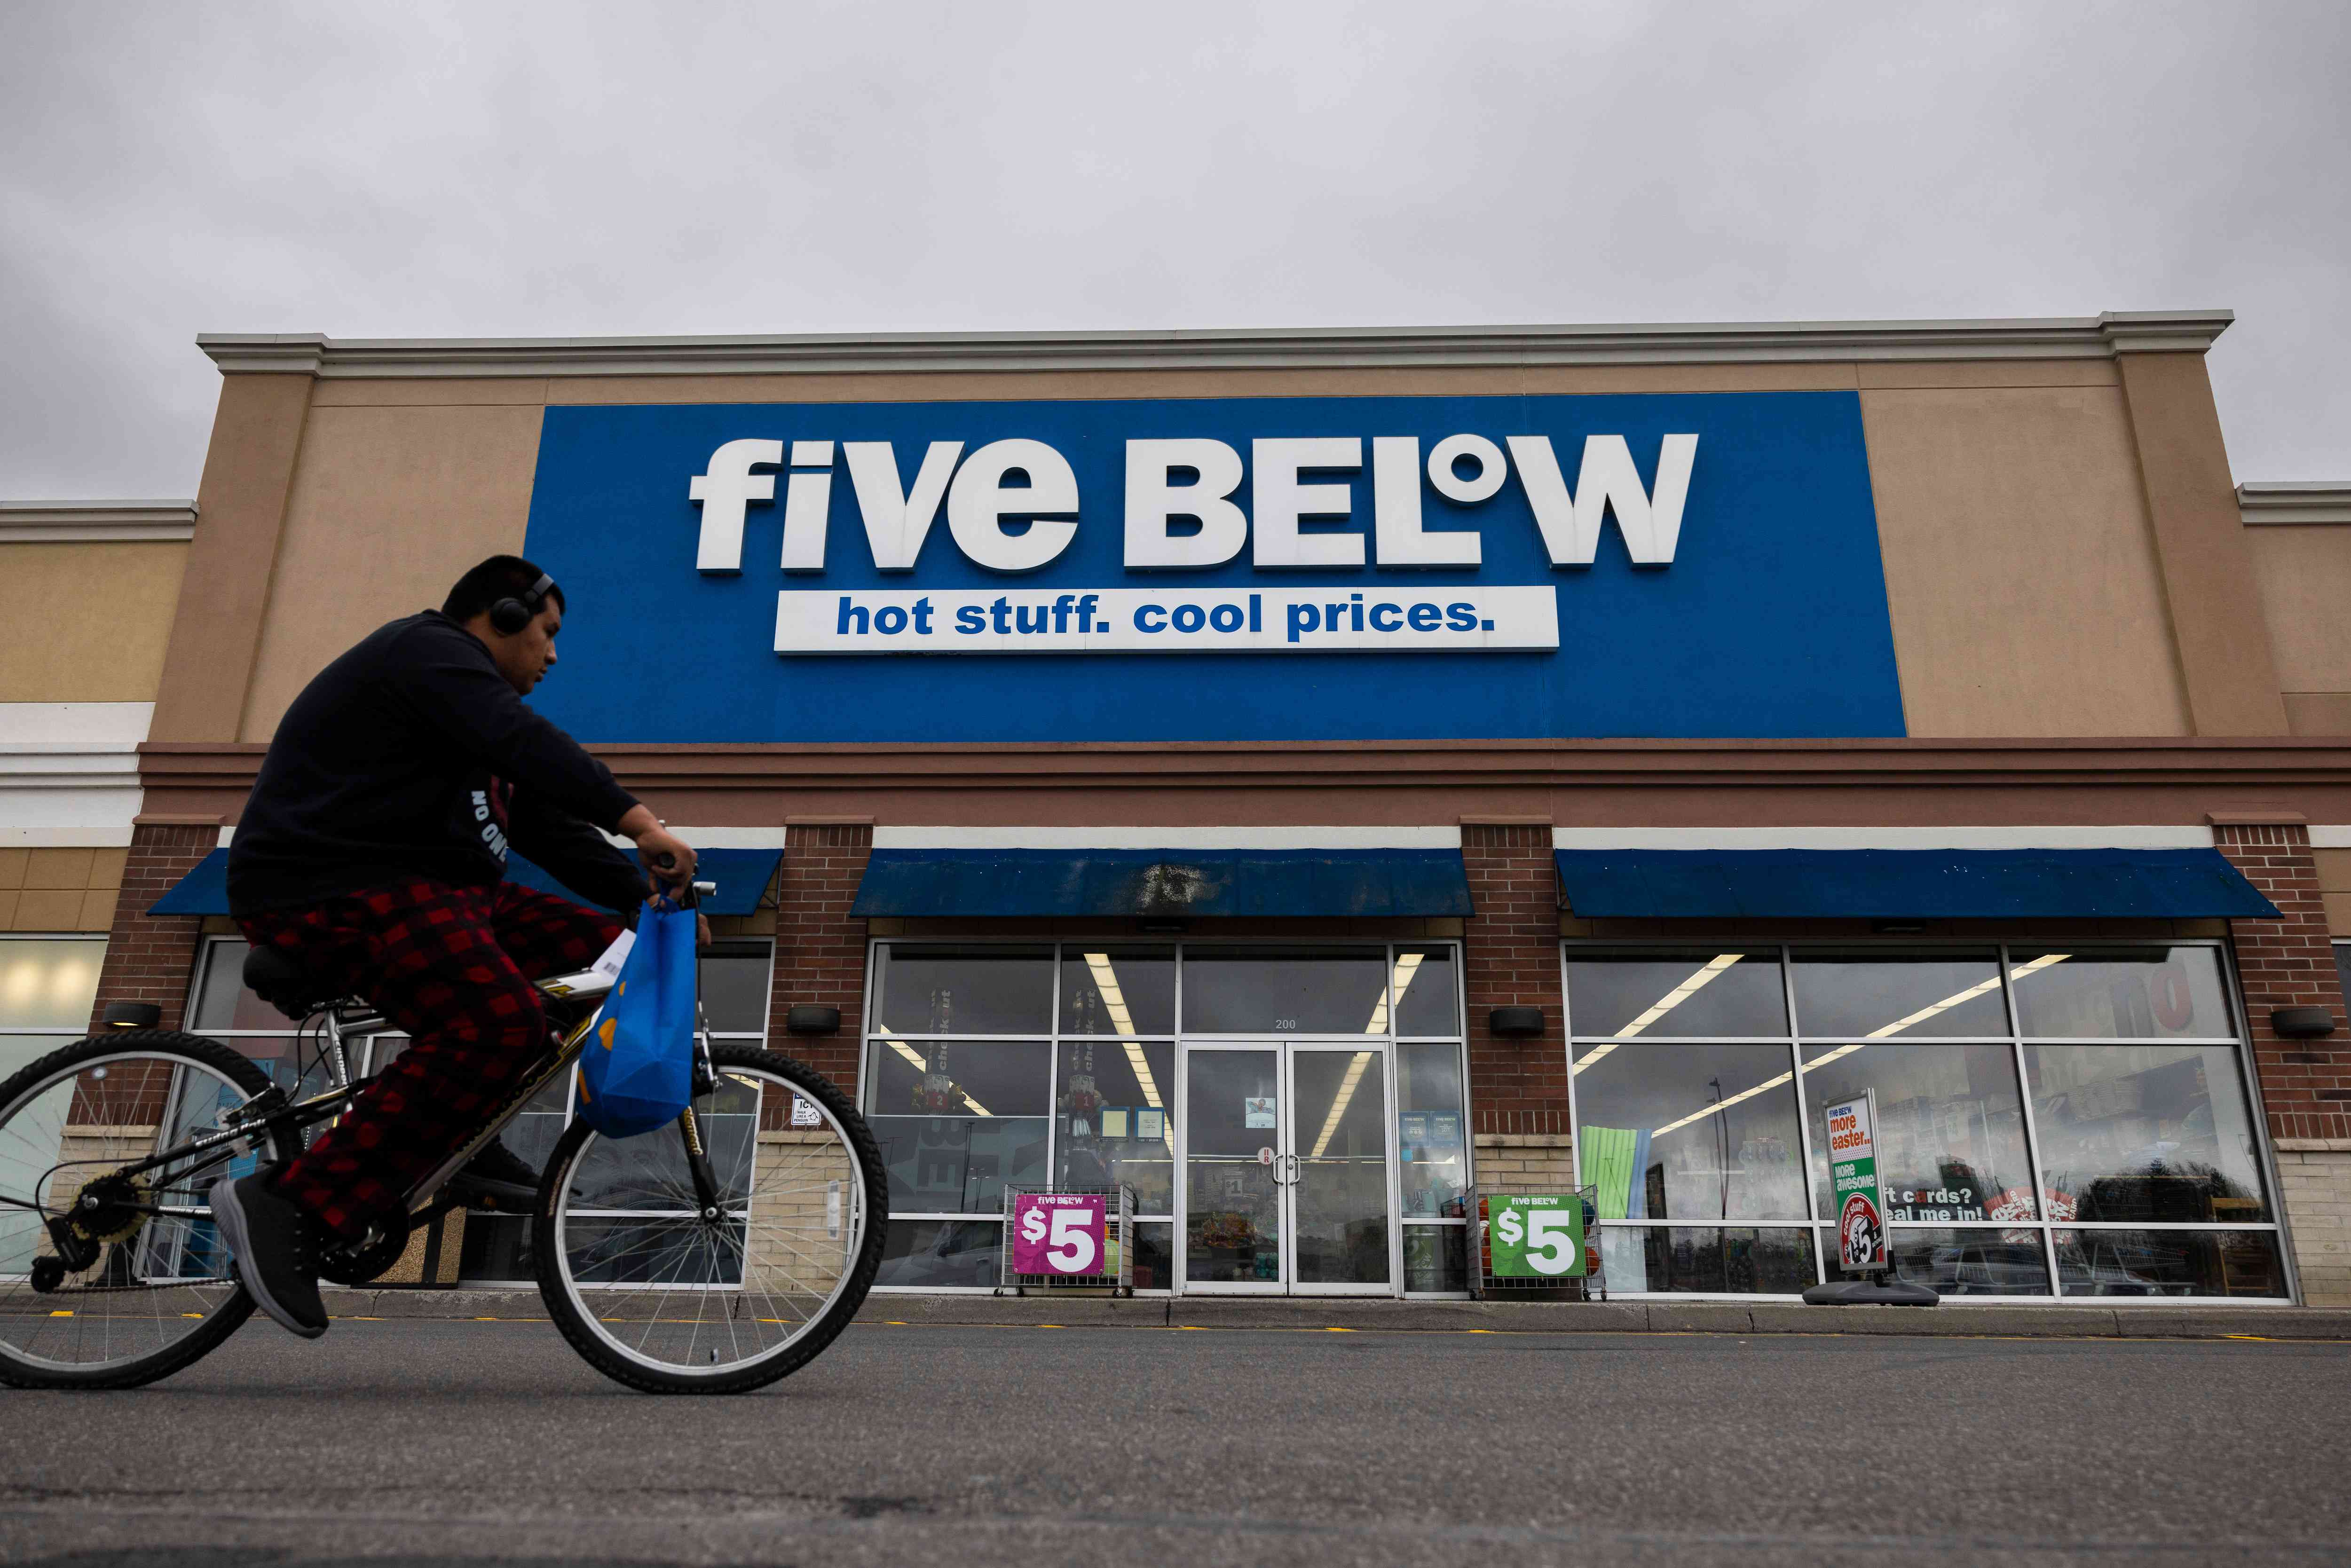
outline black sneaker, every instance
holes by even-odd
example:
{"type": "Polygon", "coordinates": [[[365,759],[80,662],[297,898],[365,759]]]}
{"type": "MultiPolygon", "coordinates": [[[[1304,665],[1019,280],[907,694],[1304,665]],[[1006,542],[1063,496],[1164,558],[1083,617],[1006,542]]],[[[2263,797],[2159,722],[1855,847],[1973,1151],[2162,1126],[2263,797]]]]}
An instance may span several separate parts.
{"type": "Polygon", "coordinates": [[[541,1176],[507,1147],[500,1140],[494,1139],[462,1167],[447,1183],[450,1191],[465,1198],[468,1207],[526,1214],[532,1212],[541,1176]]]}
{"type": "Polygon", "coordinates": [[[233,1258],[237,1277],[260,1308],[279,1325],[305,1338],[316,1338],[327,1332],[329,1321],[319,1291],[314,1257],[308,1238],[310,1223],[295,1204],[270,1189],[266,1174],[256,1173],[238,1179],[220,1178],[209,1189],[212,1212],[233,1258]]]}

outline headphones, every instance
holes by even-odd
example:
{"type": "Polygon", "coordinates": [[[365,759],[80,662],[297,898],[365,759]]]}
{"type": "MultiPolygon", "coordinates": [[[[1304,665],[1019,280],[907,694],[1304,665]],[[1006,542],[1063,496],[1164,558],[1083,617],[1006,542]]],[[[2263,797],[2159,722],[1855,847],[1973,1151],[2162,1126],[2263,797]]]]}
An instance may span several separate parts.
{"type": "Polygon", "coordinates": [[[524,631],[538,614],[548,594],[556,586],[551,576],[542,572],[536,581],[519,595],[502,598],[490,606],[488,615],[492,627],[501,634],[515,635],[524,631]]]}

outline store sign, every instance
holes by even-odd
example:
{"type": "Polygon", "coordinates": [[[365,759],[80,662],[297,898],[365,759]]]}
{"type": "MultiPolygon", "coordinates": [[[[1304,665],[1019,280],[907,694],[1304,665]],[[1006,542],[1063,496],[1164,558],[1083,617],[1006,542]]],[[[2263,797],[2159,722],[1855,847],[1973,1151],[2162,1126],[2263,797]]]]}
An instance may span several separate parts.
{"type": "Polygon", "coordinates": [[[1024,1275],[1093,1275],[1102,1273],[1108,1253],[1106,1244],[1105,1200],[1102,1195],[1018,1194],[1014,1196],[1013,1228],[1014,1272],[1024,1275]]]}
{"type": "Polygon", "coordinates": [[[1847,392],[1715,394],[557,407],[547,410],[525,549],[563,582],[569,601],[559,669],[535,699],[576,735],[593,741],[1273,740],[1655,736],[1899,736],[1902,721],[1856,395],[1847,392]]]}
{"type": "Polygon", "coordinates": [[[1586,1272],[1583,1199],[1575,1194],[1561,1195],[1493,1195],[1485,1199],[1489,1230],[1489,1271],[1492,1278],[1582,1278],[1586,1272]]]}
{"type": "Polygon", "coordinates": [[[1890,1268],[1886,1224],[1886,1198],[1881,1179],[1876,1138],[1876,1109],[1874,1090],[1858,1098],[1831,1103],[1824,1110],[1834,1206],[1837,1218],[1840,1267],[1845,1272],[1878,1271],[1890,1268]]]}

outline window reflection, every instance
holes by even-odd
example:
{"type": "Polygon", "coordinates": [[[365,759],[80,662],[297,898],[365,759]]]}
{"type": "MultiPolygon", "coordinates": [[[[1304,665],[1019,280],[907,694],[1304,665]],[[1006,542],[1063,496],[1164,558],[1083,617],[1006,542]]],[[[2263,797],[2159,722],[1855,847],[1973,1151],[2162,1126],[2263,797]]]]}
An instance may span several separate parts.
{"type": "Polygon", "coordinates": [[[243,987],[241,968],[250,950],[248,942],[239,936],[207,941],[202,956],[195,1004],[191,1010],[191,1030],[200,1033],[216,1030],[287,1030],[292,1027],[284,1015],[243,987]]]}
{"type": "Polygon", "coordinates": [[[1165,1291],[1172,1288],[1173,1228],[1171,1222],[1140,1222],[1134,1226],[1135,1251],[1132,1275],[1133,1287],[1139,1291],[1165,1291]]]}
{"type": "MultiPolygon", "coordinates": [[[[1617,950],[1564,946],[1581,1179],[1594,1186],[1615,1291],[1705,1289],[1687,1281],[1733,1278],[1699,1240],[1771,1232],[1703,1222],[1790,1218],[1774,1194],[1827,1192],[1824,1155],[1792,1182],[1774,1178],[1779,1146],[1801,1147],[1778,1109],[1792,1096],[1808,1117],[1828,1101],[1875,1091],[1897,1265],[1949,1294],[2284,1294],[2285,1281],[2238,1045],[2186,1041],[2231,1040],[2236,1028],[2220,952],[2213,945],[2114,944],[1963,949],[1790,948],[1792,1024],[1778,1005],[1771,956],[1732,949],[1617,950]],[[1792,1048],[1803,1065],[1792,1089],[1782,1066],[1792,1048]],[[1749,1032],[1780,1036],[1771,1046],[1721,1039],[1749,1032]]],[[[2351,975],[2351,943],[2336,949],[2337,968],[2351,975]]]]}
{"type": "Polygon", "coordinates": [[[1773,1036],[1786,1033],[1786,1011],[1777,954],[1697,948],[1673,953],[1617,953],[1571,948],[1565,963],[1570,1028],[1577,1036],[1643,1036],[1653,1039],[1716,1036],[1773,1036]]]}
{"type": "Polygon", "coordinates": [[[1172,1213],[1175,1136],[1175,1047],[1172,1042],[1143,1042],[1130,1039],[1086,1037],[1061,1042],[1058,1077],[1056,1185],[1065,1190],[1103,1189],[1122,1181],[1134,1186],[1138,1213],[1172,1213]]]}
{"type": "Polygon", "coordinates": [[[1433,1217],[1460,1214],[1467,1178],[1460,1048],[1454,1043],[1397,1045],[1398,1120],[1396,1143],[1405,1214],[1410,1216],[1433,1217]]]}
{"type": "Polygon", "coordinates": [[[1188,947],[1185,954],[1183,1027],[1187,1033],[1236,1033],[1380,1034],[1387,1032],[1387,956],[1384,948],[1211,947],[1188,947]]]}
{"type": "Polygon", "coordinates": [[[1453,948],[1398,948],[1390,979],[1395,996],[1395,1033],[1400,1036],[1452,1036],[1460,1033],[1453,962],[1453,948]]]}
{"type": "Polygon", "coordinates": [[[1063,950],[1061,1032],[1066,1035],[1169,1035],[1175,1031],[1176,959],[1173,948],[1126,948],[1103,945],[1070,946],[1063,950]]]}
{"type": "Polygon", "coordinates": [[[1810,1231],[1796,1228],[1612,1227],[1600,1231],[1604,1273],[1609,1291],[1741,1294],[1799,1294],[1815,1283],[1813,1242],[1810,1231]]]}
{"type": "Polygon", "coordinates": [[[2071,1046],[2030,1045],[2024,1048],[2053,1219],[2179,1222],[2266,1219],[2254,1134],[2234,1051],[2231,1048],[2154,1045],[2071,1046]]]}
{"type": "Polygon", "coordinates": [[[1644,1045],[1591,1049],[1574,1066],[1583,1181],[1596,1186],[1600,1219],[1802,1218],[1807,1206],[1793,1079],[1785,1048],[1768,1045],[1644,1045]]]}
{"type": "Polygon", "coordinates": [[[1804,1101],[1811,1129],[1820,1217],[1834,1218],[1823,1114],[1825,1104],[1876,1090],[1880,1168],[1887,1189],[1887,1218],[1894,1221],[2031,1219],[2038,1217],[2026,1158],[2022,1103],[2010,1045],[1855,1044],[1804,1047],[1804,1101]]]}
{"type": "Polygon", "coordinates": [[[1792,981],[1798,1032],[1809,1038],[1896,1038],[2007,1037],[2009,1024],[1996,953],[1913,955],[1799,950],[1793,955],[1792,981]]]}
{"type": "Polygon", "coordinates": [[[1003,1186],[1043,1180],[1050,1111],[1050,1045],[1045,1042],[909,1040],[889,1039],[873,1042],[868,1051],[869,1122],[882,1147],[894,1209],[919,1212],[977,1212],[1000,1208],[1003,1186]]]}
{"type": "Polygon", "coordinates": [[[2283,1296],[2287,1291],[2275,1231],[2116,1230],[2085,1228],[2055,1231],[2062,1293],[2066,1296],[2283,1296]]]}
{"type": "Polygon", "coordinates": [[[1052,1028],[1052,948],[889,945],[881,948],[875,978],[881,999],[876,1014],[883,1030],[903,1035],[1046,1033],[1052,1028]]]}
{"type": "Polygon", "coordinates": [[[1002,1255],[1002,1224],[977,1220],[894,1220],[888,1228],[883,1262],[875,1282],[883,1286],[993,1288],[999,1282],[1002,1255]]]}
{"type": "Polygon", "coordinates": [[[2235,1032],[2225,998],[2218,950],[2209,947],[2149,947],[2088,951],[2014,951],[2011,959],[2022,1031],[2028,1036],[2127,1039],[2231,1038],[2235,1032]]]}
{"type": "Polygon", "coordinates": [[[767,1025],[770,991],[769,943],[764,940],[716,942],[701,954],[699,965],[699,993],[712,1031],[716,1033],[764,1034],[767,1025]]]}
{"type": "MultiPolygon", "coordinates": [[[[1903,1281],[1927,1285],[1945,1296],[1990,1295],[2049,1295],[2048,1270],[2039,1229],[1900,1228],[1888,1231],[1890,1254],[1896,1276],[1903,1281]]],[[[1823,1245],[1834,1254],[1834,1233],[1824,1233],[1823,1245]]]]}
{"type": "Polygon", "coordinates": [[[1467,1226],[1407,1226],[1403,1230],[1405,1289],[1412,1292],[1460,1292],[1468,1290],[1467,1226]]]}

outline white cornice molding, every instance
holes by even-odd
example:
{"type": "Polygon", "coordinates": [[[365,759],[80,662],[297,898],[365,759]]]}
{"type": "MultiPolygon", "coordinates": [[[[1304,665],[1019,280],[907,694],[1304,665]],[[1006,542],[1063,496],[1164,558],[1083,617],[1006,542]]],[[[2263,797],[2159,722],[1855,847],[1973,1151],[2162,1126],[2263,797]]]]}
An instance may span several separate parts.
{"type": "Polygon", "coordinates": [[[2248,483],[2238,486],[2237,496],[2241,519],[2245,525],[2351,525],[2351,482],[2299,482],[2295,483],[2248,483]]]}
{"type": "Polygon", "coordinates": [[[2204,352],[2234,319],[2228,309],[2108,313],[2097,317],[1967,320],[1387,328],[1098,332],[906,333],[578,339],[335,340],[320,334],[202,334],[196,342],[225,373],[291,373],[324,378],[574,377],[796,372],[1370,368],[2026,360],[2107,360],[2131,352],[2204,352]]]}
{"type": "Polygon", "coordinates": [[[193,500],[0,501],[0,543],[184,541],[193,538],[197,507],[193,500]]]}

